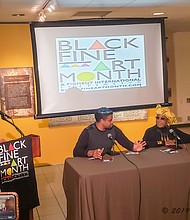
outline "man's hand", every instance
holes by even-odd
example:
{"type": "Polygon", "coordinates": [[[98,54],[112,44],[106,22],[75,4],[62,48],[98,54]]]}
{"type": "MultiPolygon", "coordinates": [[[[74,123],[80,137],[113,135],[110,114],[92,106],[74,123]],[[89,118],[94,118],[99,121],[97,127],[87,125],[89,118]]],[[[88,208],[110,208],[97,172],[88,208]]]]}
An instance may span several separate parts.
{"type": "Polygon", "coordinates": [[[142,151],[146,145],[146,142],[144,141],[137,141],[139,142],[134,142],[133,149],[133,151],[142,151]]]}
{"type": "Polygon", "coordinates": [[[96,149],[94,150],[89,150],[87,154],[89,156],[87,157],[92,157],[96,159],[100,159],[101,161],[102,157],[102,151],[104,150],[100,149],[96,149]]]}

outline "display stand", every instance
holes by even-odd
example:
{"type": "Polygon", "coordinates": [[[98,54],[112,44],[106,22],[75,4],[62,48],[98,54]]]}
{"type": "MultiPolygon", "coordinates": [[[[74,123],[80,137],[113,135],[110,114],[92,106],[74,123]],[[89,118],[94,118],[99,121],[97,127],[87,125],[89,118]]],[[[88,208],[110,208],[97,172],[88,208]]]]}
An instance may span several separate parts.
{"type": "Polygon", "coordinates": [[[12,118],[4,113],[0,111],[1,116],[2,120],[4,120],[15,127],[17,131],[21,134],[21,138],[14,140],[3,142],[0,143],[0,187],[2,192],[17,192],[19,199],[19,220],[33,220],[33,208],[39,206],[39,202],[35,172],[33,158],[41,156],[40,139],[39,135],[32,134],[25,136],[23,132],[16,126],[12,118]]]}
{"type": "MultiPolygon", "coordinates": [[[[39,205],[39,200],[38,196],[37,185],[34,166],[33,161],[33,157],[40,156],[40,140],[38,135],[29,135],[18,139],[0,143],[0,187],[2,192],[16,192],[19,197],[19,216],[29,215],[33,208],[39,205]]],[[[19,218],[19,220],[22,220],[21,216],[19,218]]]]}

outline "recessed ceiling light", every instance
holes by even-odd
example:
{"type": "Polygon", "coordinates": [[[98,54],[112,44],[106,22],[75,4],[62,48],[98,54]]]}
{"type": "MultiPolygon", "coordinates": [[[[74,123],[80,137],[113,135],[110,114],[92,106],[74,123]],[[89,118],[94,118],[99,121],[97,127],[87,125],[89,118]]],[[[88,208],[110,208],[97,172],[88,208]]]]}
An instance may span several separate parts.
{"type": "Polygon", "coordinates": [[[21,13],[17,13],[19,14],[12,14],[12,16],[19,17],[25,16],[25,14],[21,13]]]}
{"type": "Polygon", "coordinates": [[[72,16],[74,17],[74,16],[78,17],[76,16],[92,17],[100,17],[105,16],[112,12],[113,11],[80,11],[76,13],[72,16]]]}
{"type": "Polygon", "coordinates": [[[163,12],[156,12],[152,14],[155,16],[158,16],[166,14],[163,12]]]}

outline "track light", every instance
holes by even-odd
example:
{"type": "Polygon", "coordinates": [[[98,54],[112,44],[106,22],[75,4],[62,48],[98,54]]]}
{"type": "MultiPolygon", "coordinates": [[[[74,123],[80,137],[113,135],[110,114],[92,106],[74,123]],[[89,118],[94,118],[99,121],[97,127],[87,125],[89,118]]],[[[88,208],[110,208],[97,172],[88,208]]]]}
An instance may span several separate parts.
{"type": "Polygon", "coordinates": [[[47,8],[48,11],[51,12],[54,10],[55,10],[55,1],[54,0],[50,0],[47,8]]]}
{"type": "Polygon", "coordinates": [[[39,13],[39,15],[38,13],[39,17],[38,21],[43,22],[45,22],[47,16],[46,16],[45,12],[46,8],[48,12],[53,12],[51,11],[55,10],[56,3],[55,0],[47,0],[42,9],[39,13]]]}
{"type": "Polygon", "coordinates": [[[43,10],[39,13],[39,17],[38,21],[43,22],[45,21],[46,17],[44,10],[43,10]]]}

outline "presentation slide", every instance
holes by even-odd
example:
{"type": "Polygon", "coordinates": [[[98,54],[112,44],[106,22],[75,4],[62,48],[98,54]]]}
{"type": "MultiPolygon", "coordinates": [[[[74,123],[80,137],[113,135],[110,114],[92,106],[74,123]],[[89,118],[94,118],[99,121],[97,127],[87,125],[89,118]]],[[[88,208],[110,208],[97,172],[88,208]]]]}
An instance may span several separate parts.
{"type": "Polygon", "coordinates": [[[58,23],[54,22],[45,22],[47,24],[31,23],[31,31],[34,59],[34,66],[36,82],[37,98],[37,118],[63,116],[92,113],[99,107],[109,107],[115,111],[150,107],[159,103],[167,103],[167,78],[165,60],[165,48],[164,19],[138,19],[130,23],[127,19],[122,21],[117,20],[100,22],[100,21],[81,22],[77,21],[70,21],[69,25],[63,21],[58,23]]]}
{"type": "Polygon", "coordinates": [[[133,88],[146,86],[144,43],[144,35],[139,35],[135,36],[124,36],[80,38],[56,38],[57,63],[59,86],[59,92],[66,92],[68,89],[77,88],[82,91],[89,91],[115,89],[133,88]]]}

